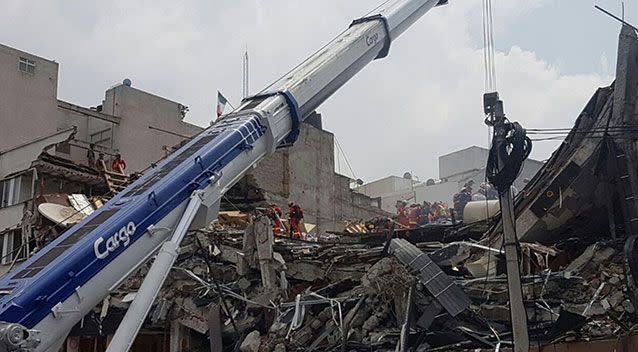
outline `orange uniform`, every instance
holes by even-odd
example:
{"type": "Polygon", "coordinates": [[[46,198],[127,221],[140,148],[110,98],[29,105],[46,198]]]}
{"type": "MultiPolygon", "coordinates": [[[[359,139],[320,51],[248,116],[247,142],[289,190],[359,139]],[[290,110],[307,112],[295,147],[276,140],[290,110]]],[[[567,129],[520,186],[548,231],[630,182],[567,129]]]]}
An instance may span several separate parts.
{"type": "Polygon", "coordinates": [[[301,231],[299,226],[303,218],[303,212],[301,208],[296,204],[290,203],[289,215],[290,231],[290,238],[301,238],[301,231]]]}

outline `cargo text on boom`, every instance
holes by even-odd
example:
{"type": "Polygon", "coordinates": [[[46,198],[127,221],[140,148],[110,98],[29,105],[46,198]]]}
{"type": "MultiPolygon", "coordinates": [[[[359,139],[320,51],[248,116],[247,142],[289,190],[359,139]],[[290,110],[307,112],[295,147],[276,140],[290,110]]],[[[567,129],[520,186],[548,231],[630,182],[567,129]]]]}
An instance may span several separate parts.
{"type": "Polygon", "coordinates": [[[130,222],[126,225],[121,228],[110,237],[106,240],[105,249],[104,251],[100,251],[100,244],[104,242],[104,238],[100,237],[94,243],[94,250],[95,256],[99,259],[105,259],[108,255],[119,247],[121,242],[125,248],[130,242],[130,237],[134,234],[136,227],[133,222],[130,222]]]}

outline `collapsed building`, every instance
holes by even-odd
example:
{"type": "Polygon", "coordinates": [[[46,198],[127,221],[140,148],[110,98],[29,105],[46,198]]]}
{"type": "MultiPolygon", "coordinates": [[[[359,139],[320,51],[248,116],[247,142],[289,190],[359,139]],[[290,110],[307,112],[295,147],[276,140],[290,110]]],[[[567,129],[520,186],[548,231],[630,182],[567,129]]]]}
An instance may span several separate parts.
{"type": "MultiPolygon", "coordinates": [[[[376,221],[372,227],[350,223],[345,231],[334,231],[313,241],[295,240],[274,235],[270,221],[256,205],[270,198],[263,196],[251,198],[234,195],[234,200],[242,205],[243,211],[222,213],[209,227],[192,232],[181,249],[179,258],[148,317],[133,350],[292,351],[479,351],[508,350],[512,345],[510,311],[499,216],[475,224],[429,225],[413,230],[398,229],[392,221],[376,221]]],[[[585,107],[566,139],[515,200],[521,264],[522,289],[532,351],[601,351],[632,350],[638,345],[636,305],[638,301],[634,267],[635,180],[637,155],[634,126],[638,117],[638,39],[634,31],[624,26],[620,36],[616,79],[611,86],[599,89],[585,107]]],[[[75,328],[70,339],[74,346],[105,346],[143,279],[147,266],[106,299],[75,328]]]]}

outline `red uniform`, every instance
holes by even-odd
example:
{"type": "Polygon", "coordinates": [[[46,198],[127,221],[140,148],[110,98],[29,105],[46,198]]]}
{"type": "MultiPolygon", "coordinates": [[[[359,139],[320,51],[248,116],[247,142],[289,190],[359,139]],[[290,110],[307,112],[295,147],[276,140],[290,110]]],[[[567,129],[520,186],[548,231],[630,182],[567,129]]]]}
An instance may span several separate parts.
{"type": "Polygon", "coordinates": [[[290,236],[296,238],[301,238],[301,231],[299,226],[303,217],[303,212],[301,208],[297,205],[291,205],[289,212],[290,232],[290,236]]]}
{"type": "Polygon", "coordinates": [[[282,209],[276,206],[275,206],[268,208],[267,213],[268,216],[271,220],[273,224],[273,233],[278,235],[281,231],[282,225],[281,221],[282,213],[282,209]]]}
{"type": "Polygon", "coordinates": [[[409,227],[409,221],[406,207],[403,207],[403,206],[398,209],[398,221],[401,225],[405,227],[409,227]]]}
{"type": "Polygon", "coordinates": [[[112,163],[112,170],[116,172],[118,172],[124,174],[124,170],[125,170],[127,166],[125,161],[121,159],[114,159],[112,163]]]}
{"type": "Polygon", "coordinates": [[[409,228],[414,228],[417,226],[419,213],[418,208],[419,207],[412,206],[409,210],[408,217],[409,228]]]}

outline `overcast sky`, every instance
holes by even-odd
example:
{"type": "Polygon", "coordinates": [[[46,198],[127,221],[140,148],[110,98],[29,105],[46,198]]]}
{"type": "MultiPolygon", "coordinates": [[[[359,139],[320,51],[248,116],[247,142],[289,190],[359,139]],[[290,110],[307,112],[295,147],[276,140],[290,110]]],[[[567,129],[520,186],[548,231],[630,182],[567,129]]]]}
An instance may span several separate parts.
{"type": "MultiPolygon", "coordinates": [[[[49,1],[24,0],[4,2],[0,14],[0,42],[56,61],[60,63],[59,98],[85,106],[94,106],[100,103],[107,88],[127,78],[132,80],[133,86],[190,106],[187,121],[203,126],[213,119],[217,89],[237,105],[241,94],[241,57],[247,46],[250,56],[250,87],[253,94],[284,73],[344,29],[355,18],[375,7],[381,0],[245,0],[49,1]]],[[[409,170],[422,179],[437,178],[437,156],[473,145],[487,146],[487,133],[482,114],[483,73],[480,0],[450,0],[450,5],[434,9],[394,42],[387,58],[373,62],[320,107],[326,129],[334,133],[349,160],[356,177],[369,181],[392,174],[399,175],[409,170]]],[[[595,3],[620,14],[620,0],[494,0],[496,59],[498,88],[509,117],[530,128],[547,127],[571,127],[576,117],[596,88],[610,84],[614,75],[619,24],[593,8],[595,3]]],[[[537,142],[532,157],[543,160],[547,158],[558,144],[550,142],[537,142]]],[[[638,24],[638,3],[628,0],[625,5],[626,20],[638,24]]],[[[337,171],[351,174],[340,154],[337,171]]]]}

